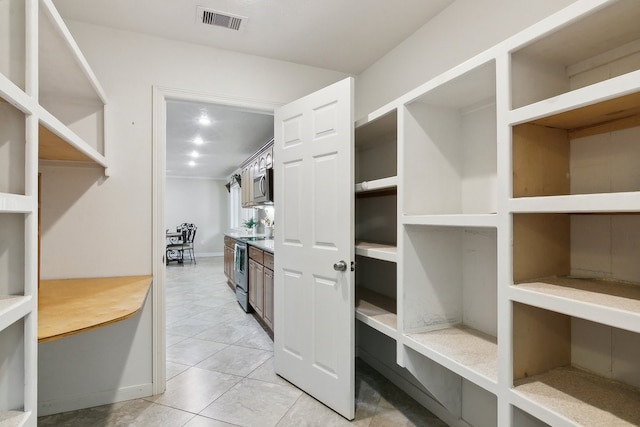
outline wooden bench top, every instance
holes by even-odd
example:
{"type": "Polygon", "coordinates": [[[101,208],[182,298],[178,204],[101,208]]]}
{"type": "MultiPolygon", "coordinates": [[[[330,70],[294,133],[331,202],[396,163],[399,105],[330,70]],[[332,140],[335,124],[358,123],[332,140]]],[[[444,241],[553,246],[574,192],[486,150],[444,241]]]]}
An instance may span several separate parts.
{"type": "Polygon", "coordinates": [[[48,280],[42,280],[39,287],[38,314],[38,342],[44,342],[51,341],[104,326],[134,316],[142,307],[152,282],[152,275],[137,276],[48,280]]]}

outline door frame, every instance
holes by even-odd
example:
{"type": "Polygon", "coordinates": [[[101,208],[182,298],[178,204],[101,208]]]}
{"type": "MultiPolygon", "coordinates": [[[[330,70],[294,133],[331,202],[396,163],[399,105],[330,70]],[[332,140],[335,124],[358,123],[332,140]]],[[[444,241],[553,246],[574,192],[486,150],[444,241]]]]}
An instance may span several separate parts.
{"type": "Polygon", "coordinates": [[[154,395],[163,393],[166,388],[166,315],[165,270],[164,258],[165,254],[165,217],[164,213],[166,173],[166,105],[168,100],[188,101],[215,104],[267,113],[273,115],[274,110],[283,104],[283,102],[224,96],[154,85],[152,89],[152,262],[153,278],[151,302],[152,306],[152,391],[154,395]]]}

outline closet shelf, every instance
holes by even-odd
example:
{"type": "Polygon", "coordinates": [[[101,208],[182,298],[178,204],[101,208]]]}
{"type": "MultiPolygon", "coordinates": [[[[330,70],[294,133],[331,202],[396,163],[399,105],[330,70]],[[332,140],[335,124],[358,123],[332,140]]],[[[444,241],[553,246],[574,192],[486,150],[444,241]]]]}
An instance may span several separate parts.
{"type": "Polygon", "coordinates": [[[515,381],[515,388],[512,392],[512,403],[538,416],[549,425],[565,425],[582,426],[587,425],[614,426],[635,426],[640,425],[640,391],[624,384],[597,376],[572,367],[563,367],[554,369],[546,373],[528,378],[515,381]]]}
{"type": "Polygon", "coordinates": [[[34,198],[29,196],[6,193],[0,193],[0,212],[5,213],[29,213],[35,211],[35,205],[34,198]]]}
{"type": "Polygon", "coordinates": [[[509,199],[509,212],[521,213],[536,212],[536,213],[569,212],[577,213],[582,212],[631,212],[638,211],[638,199],[640,196],[640,192],[619,192],[615,193],[582,194],[549,196],[523,197],[509,199]]]}
{"type": "Polygon", "coordinates": [[[405,334],[403,343],[414,350],[490,392],[497,393],[498,363],[498,348],[496,338],[461,324],[427,332],[405,334]]]}
{"type": "Polygon", "coordinates": [[[372,192],[384,190],[388,190],[397,188],[397,184],[398,180],[397,176],[390,177],[368,181],[364,181],[355,185],[355,192],[358,193],[372,192]]]}
{"type": "Polygon", "coordinates": [[[390,262],[397,262],[397,246],[388,245],[366,242],[356,242],[355,249],[356,256],[358,255],[390,262]]]}
{"type": "Polygon", "coordinates": [[[525,122],[555,128],[568,130],[570,137],[575,138],[638,126],[640,122],[640,71],[635,71],[551,98],[513,110],[508,113],[508,119],[511,125],[521,124],[525,122]]]}
{"type": "Polygon", "coordinates": [[[604,279],[588,279],[561,277],[547,277],[534,282],[520,283],[511,287],[510,291],[512,300],[557,312],[640,333],[640,284],[604,279]]]}
{"type": "Polygon", "coordinates": [[[392,338],[396,339],[397,335],[397,319],[396,310],[397,302],[393,299],[362,287],[356,287],[356,306],[355,311],[356,315],[356,319],[384,334],[392,338]]]}
{"type": "Polygon", "coordinates": [[[5,412],[0,412],[0,425],[3,427],[19,427],[24,426],[31,415],[31,412],[11,411],[5,412]]]}
{"type": "Polygon", "coordinates": [[[93,162],[105,168],[108,166],[106,158],[50,113],[41,107],[41,118],[42,122],[39,128],[39,158],[43,160],[53,160],[74,161],[93,162]]]}
{"type": "Polygon", "coordinates": [[[497,227],[497,215],[493,213],[491,214],[463,214],[441,215],[404,215],[401,222],[405,225],[445,226],[456,227],[497,227]]]}
{"type": "Polygon", "coordinates": [[[0,332],[29,313],[34,308],[31,296],[10,296],[4,295],[0,297],[0,332]]]}

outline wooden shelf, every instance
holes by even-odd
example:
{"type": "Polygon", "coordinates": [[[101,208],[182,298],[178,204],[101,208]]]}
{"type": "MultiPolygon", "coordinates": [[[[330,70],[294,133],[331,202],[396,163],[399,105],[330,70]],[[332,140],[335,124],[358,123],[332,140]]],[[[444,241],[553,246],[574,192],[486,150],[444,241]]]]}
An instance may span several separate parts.
{"type": "Polygon", "coordinates": [[[445,328],[422,333],[405,334],[403,343],[423,355],[467,379],[482,388],[493,393],[497,393],[498,363],[498,348],[496,338],[489,335],[463,325],[456,325],[445,328]]]}
{"type": "Polygon", "coordinates": [[[578,89],[510,111],[508,115],[509,122],[514,125],[525,123],[535,124],[553,128],[567,130],[571,138],[575,138],[623,129],[640,125],[640,108],[638,104],[640,97],[640,88],[638,82],[640,78],[640,71],[635,71],[584,88],[578,89]]]}
{"type": "Polygon", "coordinates": [[[355,192],[360,193],[380,191],[394,189],[396,189],[398,180],[397,175],[392,177],[385,178],[368,181],[364,181],[355,185],[355,192]]]}
{"type": "Polygon", "coordinates": [[[391,262],[397,262],[397,246],[388,245],[366,242],[356,242],[355,249],[356,256],[358,255],[391,262]]]}
{"type": "Polygon", "coordinates": [[[0,296],[0,332],[18,320],[23,317],[33,309],[31,296],[0,296]]]}
{"type": "Polygon", "coordinates": [[[31,412],[8,411],[6,412],[0,412],[0,425],[3,427],[20,427],[26,425],[27,420],[31,417],[31,412]]]}
{"type": "Polygon", "coordinates": [[[50,280],[41,280],[39,292],[38,342],[47,342],[90,330],[132,317],[141,309],[152,282],[152,276],[127,276],[120,277],[50,280]]]}
{"type": "Polygon", "coordinates": [[[561,367],[537,376],[516,381],[512,396],[513,403],[539,417],[543,421],[551,425],[564,425],[583,426],[587,425],[610,426],[640,426],[640,391],[636,389],[617,382],[593,375],[584,371],[568,367],[561,367]],[[542,411],[535,407],[542,407],[542,411]]]}
{"type": "Polygon", "coordinates": [[[367,289],[362,287],[356,287],[356,308],[355,306],[356,319],[384,334],[395,339],[397,336],[397,317],[396,313],[397,307],[397,302],[393,299],[367,289]]]}
{"type": "Polygon", "coordinates": [[[587,279],[560,277],[549,277],[530,282],[520,283],[511,287],[511,294],[514,301],[532,305],[557,312],[640,333],[640,284],[603,279],[587,279]]]}
{"type": "Polygon", "coordinates": [[[406,225],[443,226],[460,227],[497,227],[497,214],[455,214],[453,215],[406,215],[402,217],[402,223],[406,225]]]}

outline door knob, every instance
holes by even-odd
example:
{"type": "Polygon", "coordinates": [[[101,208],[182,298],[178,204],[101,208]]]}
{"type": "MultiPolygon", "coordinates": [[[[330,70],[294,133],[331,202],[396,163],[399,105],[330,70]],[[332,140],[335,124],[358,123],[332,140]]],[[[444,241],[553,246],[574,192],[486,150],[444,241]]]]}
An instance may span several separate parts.
{"type": "Polygon", "coordinates": [[[343,260],[341,260],[333,265],[334,270],[337,271],[346,271],[347,267],[347,263],[343,260]]]}

